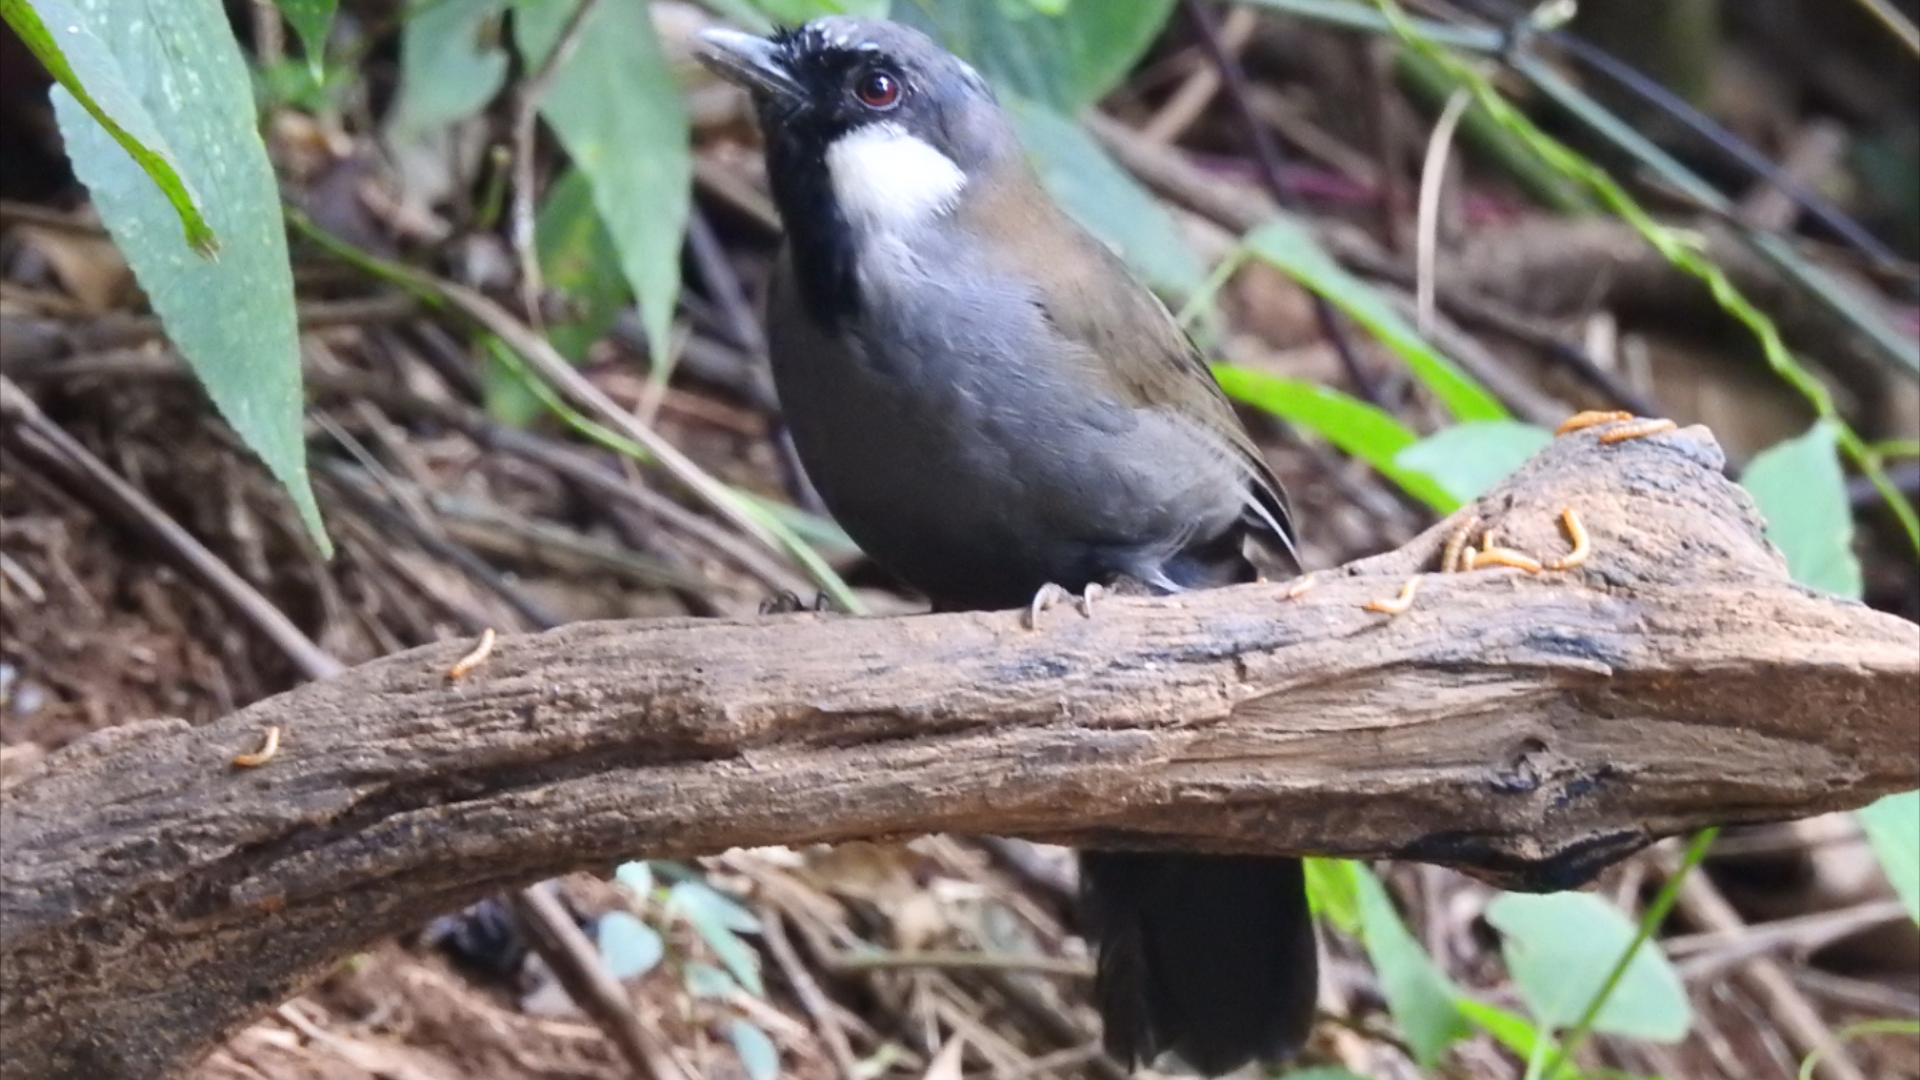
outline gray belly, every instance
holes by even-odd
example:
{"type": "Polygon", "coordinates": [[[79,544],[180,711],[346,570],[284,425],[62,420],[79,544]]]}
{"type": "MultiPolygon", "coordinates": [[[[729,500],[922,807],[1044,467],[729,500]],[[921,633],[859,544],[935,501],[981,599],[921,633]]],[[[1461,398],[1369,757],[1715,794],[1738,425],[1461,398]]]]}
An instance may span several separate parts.
{"type": "Polygon", "coordinates": [[[1076,589],[1121,574],[1149,580],[1162,562],[1192,542],[1210,540],[1233,528],[1242,510],[1244,481],[1230,460],[1198,433],[1157,412],[1123,406],[1076,382],[1069,365],[1048,363],[1017,343],[1044,341],[1045,326],[1014,298],[988,299],[978,319],[869,308],[853,344],[827,337],[775,289],[772,348],[776,383],[801,461],[832,514],[869,555],[912,585],[950,606],[1017,606],[1047,581],[1076,589]],[[942,328],[936,335],[915,331],[922,325],[942,328]],[[882,351],[864,343],[876,340],[891,343],[882,351]]]}

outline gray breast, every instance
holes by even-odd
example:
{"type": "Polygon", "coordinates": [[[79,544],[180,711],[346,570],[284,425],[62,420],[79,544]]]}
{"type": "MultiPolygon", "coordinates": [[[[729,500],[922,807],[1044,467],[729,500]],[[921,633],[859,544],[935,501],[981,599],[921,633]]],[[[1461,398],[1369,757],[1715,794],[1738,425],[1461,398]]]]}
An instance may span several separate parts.
{"type": "Polygon", "coordinates": [[[1031,287],[983,272],[962,247],[932,236],[912,249],[883,239],[870,243],[860,259],[863,307],[845,335],[828,336],[800,310],[792,289],[777,279],[770,322],[776,382],[803,464],[836,518],[875,560],[936,597],[963,591],[970,603],[1017,603],[1048,580],[1074,588],[1119,572],[1150,580],[1161,562],[1194,540],[1210,539],[1233,527],[1244,507],[1244,480],[1229,454],[1196,427],[1166,413],[1126,406],[1090,382],[1060,351],[1070,347],[1048,326],[1031,287]],[[978,597],[983,582],[992,582],[994,598],[978,597]]]}

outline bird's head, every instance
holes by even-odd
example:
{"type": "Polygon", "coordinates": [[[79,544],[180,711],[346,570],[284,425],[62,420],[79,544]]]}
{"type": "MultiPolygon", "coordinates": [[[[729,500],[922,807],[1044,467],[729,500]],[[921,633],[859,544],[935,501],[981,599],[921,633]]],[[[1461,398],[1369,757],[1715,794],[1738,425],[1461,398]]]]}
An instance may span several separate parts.
{"type": "Polygon", "coordinates": [[[954,209],[967,188],[1019,151],[1010,126],[987,84],[973,68],[915,29],[887,21],[832,16],[766,38],[715,28],[700,34],[699,59],[718,74],[750,91],[766,141],[770,182],[789,229],[797,235],[811,228],[837,227],[904,234],[954,209]]]}

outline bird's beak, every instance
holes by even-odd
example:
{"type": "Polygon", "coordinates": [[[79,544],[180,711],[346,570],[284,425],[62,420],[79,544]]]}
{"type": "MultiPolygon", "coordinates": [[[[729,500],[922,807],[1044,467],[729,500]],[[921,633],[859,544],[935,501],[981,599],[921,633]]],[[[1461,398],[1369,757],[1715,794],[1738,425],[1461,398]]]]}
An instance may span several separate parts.
{"type": "Polygon", "coordinates": [[[802,91],[785,64],[779,48],[770,40],[731,30],[714,28],[698,32],[696,54],[698,60],[721,77],[753,93],[780,102],[790,102],[802,96],[802,91]]]}

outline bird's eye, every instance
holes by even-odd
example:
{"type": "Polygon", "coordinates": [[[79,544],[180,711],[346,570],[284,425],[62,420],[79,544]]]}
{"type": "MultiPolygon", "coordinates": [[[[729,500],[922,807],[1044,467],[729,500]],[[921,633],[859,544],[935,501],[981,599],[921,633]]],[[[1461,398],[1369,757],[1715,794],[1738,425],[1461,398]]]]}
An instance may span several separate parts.
{"type": "Polygon", "coordinates": [[[882,70],[872,70],[862,75],[854,85],[853,92],[858,101],[869,109],[881,110],[890,109],[899,102],[901,95],[901,83],[892,75],[882,70]]]}

